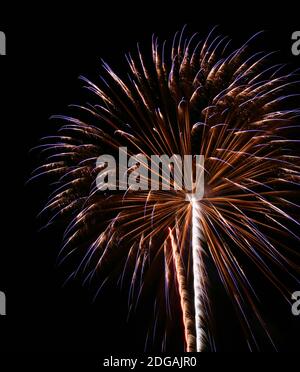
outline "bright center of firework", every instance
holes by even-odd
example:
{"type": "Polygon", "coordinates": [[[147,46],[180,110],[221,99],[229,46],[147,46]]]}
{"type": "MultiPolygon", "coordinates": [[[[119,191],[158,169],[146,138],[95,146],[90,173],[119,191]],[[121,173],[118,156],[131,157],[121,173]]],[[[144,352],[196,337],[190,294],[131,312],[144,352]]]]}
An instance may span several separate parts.
{"type": "Polygon", "coordinates": [[[193,194],[187,194],[187,201],[189,201],[192,205],[194,201],[195,200],[193,194]]]}
{"type": "Polygon", "coordinates": [[[194,194],[187,194],[187,202],[188,200],[192,207],[192,208],[196,208],[195,207],[199,208],[199,201],[197,195],[197,194],[192,193],[194,194]]]}

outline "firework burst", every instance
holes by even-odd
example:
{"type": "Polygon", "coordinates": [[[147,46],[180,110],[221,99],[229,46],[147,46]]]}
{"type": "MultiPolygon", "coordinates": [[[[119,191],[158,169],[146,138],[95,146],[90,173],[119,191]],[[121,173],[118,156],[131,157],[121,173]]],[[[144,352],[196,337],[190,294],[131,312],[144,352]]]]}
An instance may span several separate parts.
{"type": "Polygon", "coordinates": [[[299,207],[296,201],[299,182],[299,140],[291,136],[299,130],[298,120],[300,112],[295,106],[296,73],[283,73],[285,66],[268,64],[270,54],[261,53],[249,54],[249,47],[257,35],[235,50],[229,50],[229,40],[212,31],[204,41],[199,41],[196,33],[189,39],[183,31],[175,35],[172,45],[161,43],[154,37],[152,43],[152,60],[143,57],[139,47],[135,56],[127,55],[130,74],[123,80],[104,61],[100,85],[83,78],[86,88],[94,94],[97,103],[77,107],[80,113],[75,117],[55,116],[64,123],[56,136],[44,138],[40,148],[45,161],[33,174],[33,178],[45,175],[53,177],[56,187],[43,211],[52,214],[49,224],[58,219],[68,222],[60,257],[64,260],[75,256],[78,264],[71,277],[83,272],[87,281],[101,277],[100,289],[110,277],[116,277],[120,286],[130,274],[129,305],[133,310],[150,282],[157,290],[156,310],[171,315],[171,301],[180,303],[184,333],[184,345],[186,351],[201,351],[210,346],[213,336],[209,330],[211,314],[208,291],[209,273],[205,266],[205,256],[211,259],[225,288],[236,307],[250,349],[256,349],[255,335],[247,318],[247,309],[251,308],[253,314],[271,339],[257,305],[256,294],[243,263],[248,260],[288,299],[290,293],[271,268],[276,267],[296,280],[300,268],[294,263],[300,254],[278,240],[288,239],[299,242],[296,231],[299,226],[299,207]],[[117,150],[126,145],[129,155],[143,154],[148,160],[152,154],[205,155],[205,193],[202,200],[187,199],[185,190],[177,191],[173,176],[171,190],[127,191],[101,191],[95,186],[99,170],[96,161],[101,154],[117,155],[117,150]]]}

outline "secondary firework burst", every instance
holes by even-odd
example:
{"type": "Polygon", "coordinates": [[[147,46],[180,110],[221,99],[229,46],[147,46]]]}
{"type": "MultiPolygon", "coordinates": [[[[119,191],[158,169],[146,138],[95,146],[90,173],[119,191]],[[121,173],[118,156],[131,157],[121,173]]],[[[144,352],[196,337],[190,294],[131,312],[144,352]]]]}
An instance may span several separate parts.
{"type": "Polygon", "coordinates": [[[262,53],[250,54],[257,34],[238,49],[231,50],[229,39],[216,34],[215,29],[201,42],[197,34],[188,37],[183,30],[175,35],[172,43],[160,43],[155,36],[152,41],[152,58],[144,57],[139,46],[134,56],[126,55],[130,74],[122,79],[106,62],[102,63],[103,71],[99,85],[82,77],[86,88],[93,93],[94,103],[83,106],[74,106],[78,113],[72,117],[56,116],[63,124],[57,135],[42,139],[41,152],[45,159],[43,164],[34,171],[33,178],[48,175],[57,186],[42,213],[52,213],[49,224],[58,219],[68,223],[60,256],[64,260],[74,256],[78,264],[71,276],[84,273],[86,281],[98,278],[100,289],[107,280],[115,277],[122,286],[130,274],[129,297],[130,309],[134,309],[143,292],[152,285],[158,291],[154,309],[164,314],[165,323],[173,322],[182,323],[184,331],[184,348],[188,351],[200,351],[210,348],[213,338],[209,325],[214,312],[209,303],[208,285],[210,274],[205,266],[205,256],[212,261],[227,292],[236,307],[250,349],[257,348],[254,331],[247,317],[250,308],[253,316],[271,339],[259,310],[256,294],[247,274],[247,262],[264,275],[288,300],[289,292],[277,274],[277,269],[296,280],[300,269],[295,263],[300,253],[288,247],[289,241],[298,244],[299,208],[296,201],[299,183],[299,109],[296,104],[297,72],[284,72],[284,65],[269,65],[270,54],[262,53]],[[205,194],[200,202],[192,197],[186,200],[186,192],[176,190],[174,177],[171,190],[127,191],[101,191],[96,186],[96,179],[99,172],[96,161],[100,154],[116,155],[120,146],[126,146],[130,155],[142,154],[149,158],[153,154],[205,155],[205,194]],[[180,303],[182,322],[171,317],[173,301],[180,303]]]}

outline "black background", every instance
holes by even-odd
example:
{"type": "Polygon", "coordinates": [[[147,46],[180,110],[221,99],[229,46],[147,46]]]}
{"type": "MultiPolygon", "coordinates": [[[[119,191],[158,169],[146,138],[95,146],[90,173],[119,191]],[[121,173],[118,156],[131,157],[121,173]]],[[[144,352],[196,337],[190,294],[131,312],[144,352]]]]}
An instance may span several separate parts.
{"type": "MultiPolygon", "coordinates": [[[[36,145],[40,137],[55,133],[56,126],[49,118],[53,114],[66,114],[68,104],[85,102],[86,98],[78,78],[81,74],[96,82],[100,71],[100,57],[104,59],[119,71],[126,67],[124,53],[135,49],[137,40],[145,49],[151,46],[151,36],[154,31],[162,40],[172,38],[173,34],[186,23],[190,32],[197,31],[204,35],[215,25],[219,25],[220,32],[229,35],[237,47],[254,33],[261,30],[266,30],[265,36],[257,43],[258,49],[279,51],[276,61],[290,63],[295,67],[300,66],[300,58],[291,54],[291,33],[300,28],[299,13],[294,2],[268,6],[265,10],[260,3],[240,2],[222,4],[195,1],[157,3],[148,1],[138,4],[112,2],[108,5],[84,2],[78,9],[75,5],[55,6],[39,5],[14,8],[1,14],[0,28],[7,33],[7,56],[0,59],[1,89],[1,134],[2,228],[0,272],[0,287],[7,295],[7,316],[0,318],[2,351],[92,351],[101,353],[133,351],[144,351],[143,318],[126,323],[126,293],[122,293],[117,289],[109,288],[93,303],[93,291],[82,287],[80,280],[62,285],[69,273],[55,265],[61,239],[60,230],[38,232],[42,223],[35,217],[46,200],[48,191],[45,184],[23,185],[37,162],[29,153],[30,148],[36,145]]],[[[291,316],[287,305],[268,299],[267,307],[276,338],[282,351],[299,351],[299,320],[291,316]]],[[[219,332],[219,348],[223,351],[244,350],[233,313],[225,307],[216,313],[219,332]]],[[[178,347],[174,344],[171,351],[181,351],[178,347]]]]}

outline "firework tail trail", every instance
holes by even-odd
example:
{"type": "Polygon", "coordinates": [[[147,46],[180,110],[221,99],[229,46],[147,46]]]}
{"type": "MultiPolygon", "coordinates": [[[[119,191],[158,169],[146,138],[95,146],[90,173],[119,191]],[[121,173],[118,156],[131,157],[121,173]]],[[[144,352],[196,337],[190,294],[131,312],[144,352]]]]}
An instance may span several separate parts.
{"type": "Polygon", "coordinates": [[[184,332],[185,335],[186,349],[187,352],[195,352],[196,350],[195,324],[193,319],[193,315],[192,304],[190,300],[190,296],[187,284],[186,275],[185,269],[183,265],[181,256],[176,243],[171,229],[169,229],[169,234],[171,242],[172,250],[172,254],[174,262],[177,281],[178,282],[179,294],[183,316],[184,332]]]}
{"type": "Polygon", "coordinates": [[[202,238],[200,216],[201,218],[201,211],[199,203],[193,198],[191,202],[192,206],[192,247],[193,269],[194,300],[195,314],[196,342],[196,348],[197,352],[203,351],[204,345],[205,334],[203,326],[204,310],[204,296],[205,292],[204,287],[204,281],[205,273],[202,256],[202,248],[201,244],[202,238]]]}

